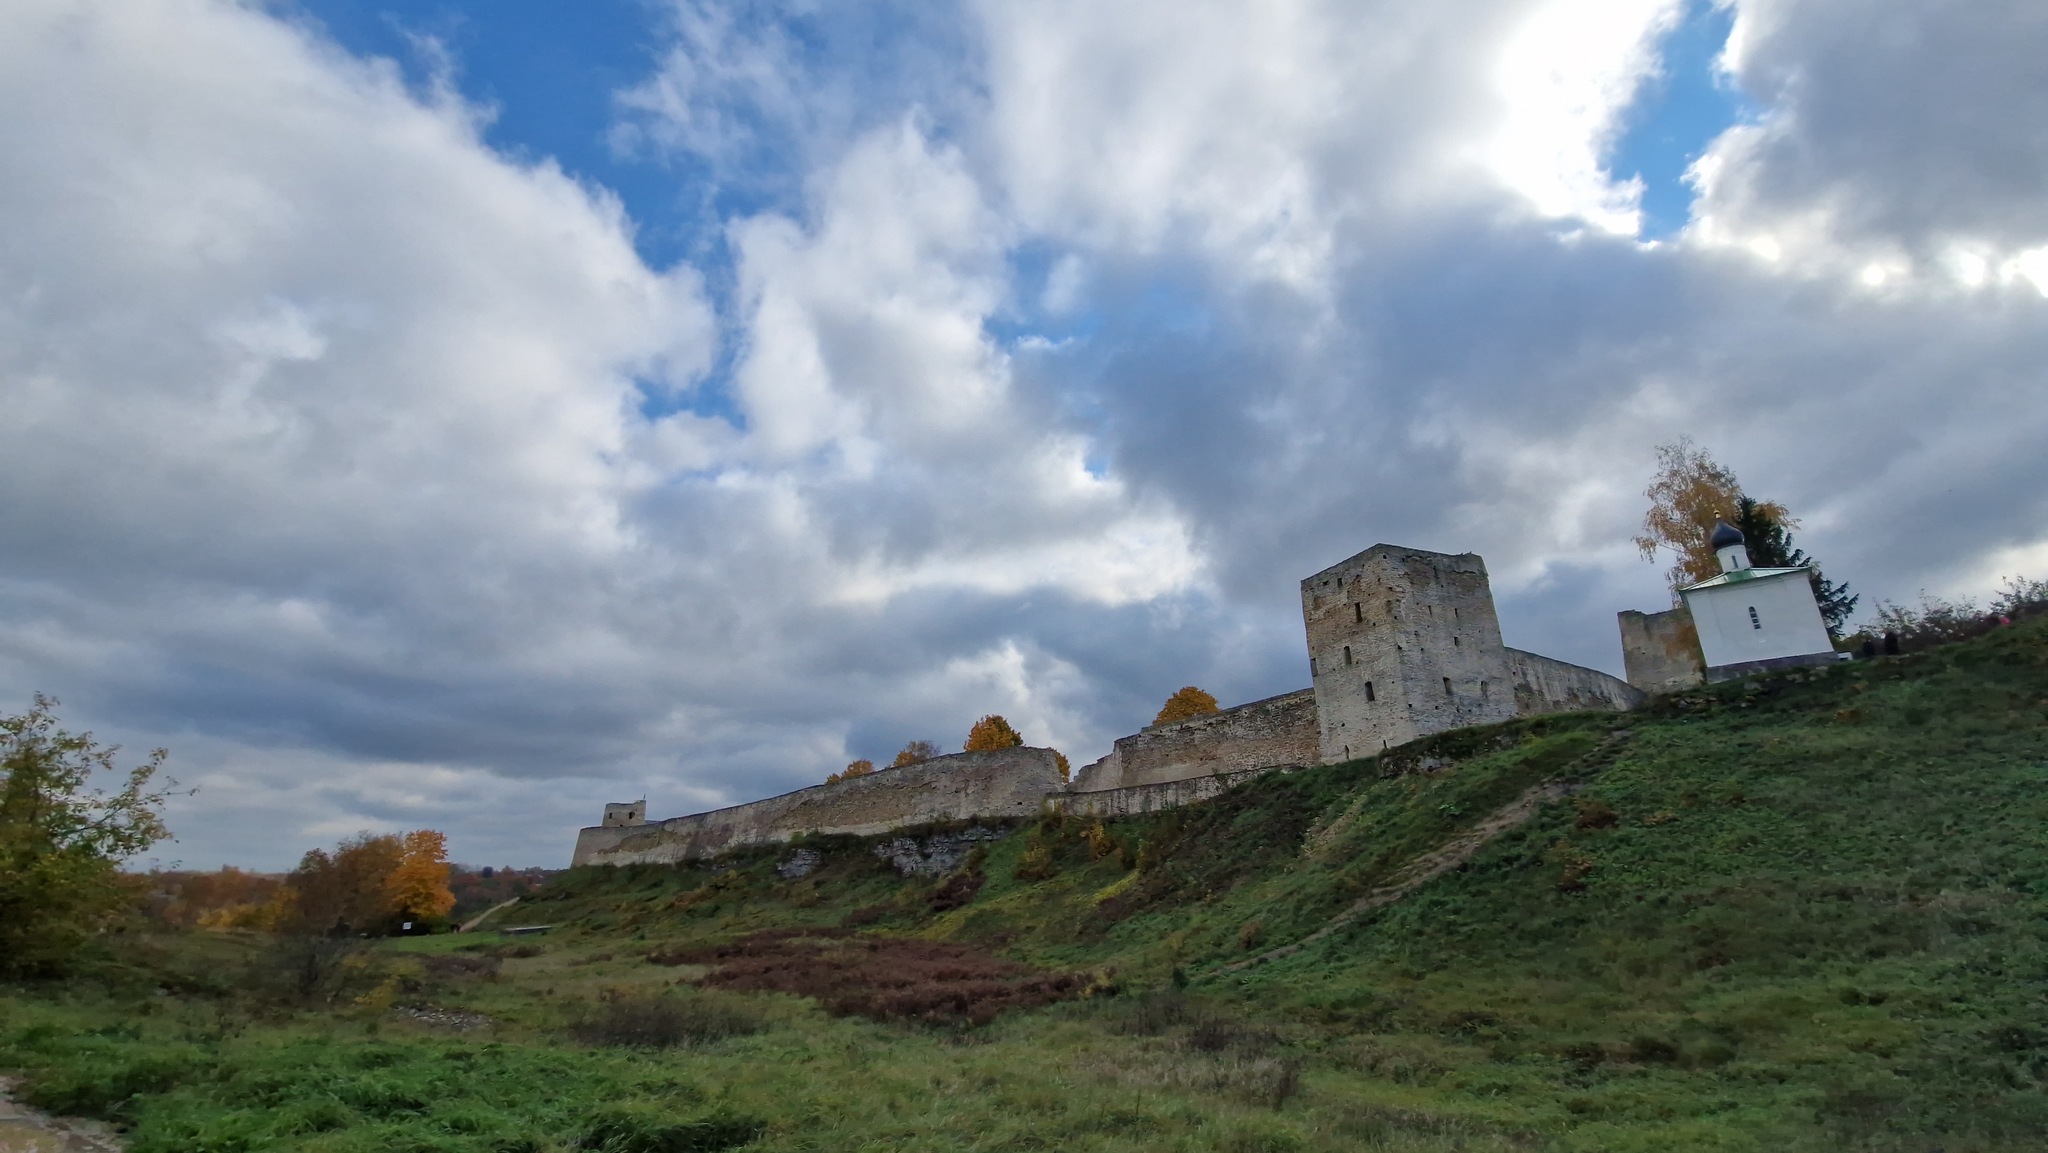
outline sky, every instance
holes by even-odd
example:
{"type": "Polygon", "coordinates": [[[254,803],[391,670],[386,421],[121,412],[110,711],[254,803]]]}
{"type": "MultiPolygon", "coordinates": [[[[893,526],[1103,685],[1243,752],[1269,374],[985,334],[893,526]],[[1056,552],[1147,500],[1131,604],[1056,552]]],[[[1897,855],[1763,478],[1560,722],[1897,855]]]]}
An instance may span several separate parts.
{"type": "Polygon", "coordinates": [[[13,0],[0,22],[0,711],[53,695],[64,723],[129,749],[169,748],[176,836],[138,864],[276,869],[354,832],[441,828],[461,862],[560,866],[604,802],[646,796],[657,818],[784,792],[922,737],[954,749],[984,712],[1085,764],[1188,683],[1234,704],[1307,685],[1297,581],[1379,541],[1485,556],[1508,644],[1619,673],[1618,610],[1668,605],[1662,569],[1633,548],[1657,445],[1687,436],[1800,519],[1796,542],[1874,604],[1991,593],[2006,575],[2048,576],[2048,80],[2048,9],[2023,0],[1924,0],[1871,11],[1839,0],[1551,0],[1206,2],[531,0],[13,0]]]}

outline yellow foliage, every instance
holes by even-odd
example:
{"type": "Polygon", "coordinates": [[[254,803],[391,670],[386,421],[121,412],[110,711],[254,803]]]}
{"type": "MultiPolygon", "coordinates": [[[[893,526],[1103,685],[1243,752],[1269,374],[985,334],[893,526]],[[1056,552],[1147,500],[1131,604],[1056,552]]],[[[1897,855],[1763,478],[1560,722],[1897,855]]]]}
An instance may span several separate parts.
{"type": "Polygon", "coordinates": [[[859,759],[847,765],[843,771],[831,774],[826,779],[826,784],[837,783],[841,781],[871,774],[877,770],[872,761],[867,759],[859,759]]]}
{"type": "Polygon", "coordinates": [[[990,714],[977,721],[970,731],[964,747],[966,752],[988,751],[1023,746],[1024,740],[1003,716],[990,714]]]}
{"type": "Polygon", "coordinates": [[[447,861],[445,835],[433,830],[418,830],[403,835],[400,861],[387,878],[385,888],[394,912],[419,917],[437,917],[447,914],[456,904],[449,886],[450,869],[447,861]]]}
{"type": "Polygon", "coordinates": [[[1217,699],[1211,694],[1195,686],[1190,685],[1181,688],[1170,696],[1152,722],[1155,726],[1183,720],[1220,711],[1217,699]]]}
{"type": "Polygon", "coordinates": [[[282,894],[270,901],[223,906],[201,912],[196,919],[197,927],[210,930],[247,929],[274,930],[282,919],[287,903],[282,894]]]}
{"type": "Polygon", "coordinates": [[[1071,765],[1065,754],[1055,749],[1053,753],[1055,758],[1056,767],[1063,782],[1071,782],[1071,765]]]}
{"type": "MultiPolygon", "coordinates": [[[[1652,502],[1643,519],[1643,532],[1633,540],[1646,560],[1654,559],[1659,548],[1669,549],[1677,559],[1666,575],[1673,589],[1714,577],[1721,569],[1709,539],[1718,520],[1735,520],[1742,491],[1734,474],[1686,437],[1656,448],[1658,471],[1644,495],[1652,502]]],[[[1780,504],[1759,502],[1758,512],[1789,528],[1798,527],[1780,504]]]]}
{"type": "Polygon", "coordinates": [[[910,742],[897,754],[891,765],[892,769],[924,762],[940,755],[938,747],[932,742],[919,739],[910,742]]]}
{"type": "Polygon", "coordinates": [[[385,978],[372,988],[354,999],[354,1005],[376,1012],[388,1011],[396,1000],[401,988],[401,979],[396,974],[385,978]]]}
{"type": "Polygon", "coordinates": [[[1056,874],[1057,870],[1052,843],[1040,840],[1034,840],[1019,859],[1013,874],[1016,880],[1027,882],[1045,880],[1056,874]]]}
{"type": "Polygon", "coordinates": [[[1120,845],[1108,832],[1103,822],[1099,819],[1091,824],[1085,832],[1085,839],[1089,848],[1091,860],[1098,861],[1118,852],[1120,845]]]}

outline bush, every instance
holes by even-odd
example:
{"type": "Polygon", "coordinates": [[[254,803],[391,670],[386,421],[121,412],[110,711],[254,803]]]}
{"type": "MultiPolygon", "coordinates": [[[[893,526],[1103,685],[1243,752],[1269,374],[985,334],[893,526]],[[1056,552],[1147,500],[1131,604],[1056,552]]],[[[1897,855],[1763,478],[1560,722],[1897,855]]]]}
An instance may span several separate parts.
{"type": "Polygon", "coordinates": [[[1023,738],[1005,718],[999,715],[984,715],[972,727],[964,746],[964,752],[991,751],[1014,747],[1021,747],[1024,743],[1023,738]]]}
{"type": "Polygon", "coordinates": [[[1058,870],[1054,857],[1054,846],[1044,839],[1034,838],[1020,857],[1013,871],[1014,879],[1024,882],[1034,882],[1048,879],[1057,874],[1058,870]]]}
{"type": "Polygon", "coordinates": [[[286,999],[306,1003],[337,1003],[376,985],[382,979],[381,967],[373,964],[364,944],[355,938],[305,935],[281,935],[251,963],[250,985],[286,999]]]}
{"type": "Polygon", "coordinates": [[[1887,632],[1896,637],[1901,652],[1914,652],[1982,635],[2000,626],[2000,618],[2019,619],[2048,611],[2048,581],[2009,576],[1986,610],[1969,598],[1950,601],[1921,592],[1917,609],[1881,600],[1876,607],[1876,621],[1845,639],[1844,644],[1852,651],[1867,644],[1875,648],[1887,632]]]}
{"type": "Polygon", "coordinates": [[[32,1079],[19,1096],[28,1104],[55,1114],[129,1119],[137,1097],[166,1092],[187,1078],[204,1075],[205,1067],[195,1053],[177,1052],[125,1053],[106,1052],[85,1054],[61,1067],[32,1079]]]}
{"type": "Polygon", "coordinates": [[[1169,697],[1152,721],[1153,726],[1169,724],[1199,716],[1213,714],[1219,712],[1219,703],[1213,695],[1195,686],[1183,686],[1169,697]]]}
{"type": "Polygon", "coordinates": [[[761,1031],[762,1024],[756,1017],[700,997],[676,998],[657,996],[610,996],[569,1026],[571,1035],[583,1043],[607,1047],[657,1049],[706,1044],[761,1031]]]}
{"type": "Polygon", "coordinates": [[[985,882],[985,875],[980,869],[968,868],[955,873],[944,881],[931,895],[928,905],[933,913],[941,913],[964,907],[971,903],[985,882]]]}
{"type": "Polygon", "coordinates": [[[102,928],[136,904],[142,890],[117,872],[117,864],[169,835],[159,813],[172,782],[152,784],[166,755],[161,749],[125,773],[113,764],[118,748],[99,746],[90,733],[72,734],[56,726],[55,701],[37,694],[32,708],[24,714],[0,717],[0,977],[60,975],[102,928]],[[93,787],[98,781],[126,779],[112,793],[93,787]]]}
{"type": "Polygon", "coordinates": [[[966,945],[904,938],[853,937],[844,930],[779,930],[760,933],[723,945],[681,950],[648,958],[658,964],[705,964],[718,966],[701,981],[708,986],[739,991],[779,992],[816,998],[829,1013],[942,1025],[980,1025],[1011,1009],[1029,1008],[1083,996],[1090,984],[1082,974],[1041,970],[966,945]]]}
{"type": "Polygon", "coordinates": [[[1582,830],[1613,828],[1618,824],[1619,817],[1615,810],[1604,801],[1588,798],[1579,798],[1574,800],[1575,816],[1575,827],[1582,830]]]}
{"type": "Polygon", "coordinates": [[[767,1127],[763,1120],[720,1111],[694,1120],[678,1122],[642,1113],[621,1111],[598,1116],[588,1125],[577,1148],[605,1153],[713,1153],[747,1144],[757,1138],[767,1127]]]}

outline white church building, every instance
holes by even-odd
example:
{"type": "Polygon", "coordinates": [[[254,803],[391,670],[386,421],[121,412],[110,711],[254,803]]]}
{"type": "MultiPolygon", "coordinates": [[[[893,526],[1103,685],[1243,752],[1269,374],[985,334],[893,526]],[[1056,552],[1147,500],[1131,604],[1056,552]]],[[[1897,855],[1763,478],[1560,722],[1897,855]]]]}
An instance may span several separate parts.
{"type": "Polygon", "coordinates": [[[1711,539],[1723,572],[1707,580],[1678,590],[1696,629],[1706,680],[1713,682],[1771,669],[1833,662],[1837,658],[1814,594],[1808,568],[1753,568],[1742,532],[1724,520],[1718,523],[1711,539]]]}
{"type": "Polygon", "coordinates": [[[1838,659],[1815,597],[1810,570],[1804,567],[1758,568],[1752,565],[1743,534],[1733,525],[1720,520],[1709,539],[1723,570],[1716,576],[1678,589],[1680,604],[1667,611],[1648,613],[1631,610],[1618,613],[1628,683],[1644,692],[1662,693],[1775,669],[1825,664],[1838,659]]]}

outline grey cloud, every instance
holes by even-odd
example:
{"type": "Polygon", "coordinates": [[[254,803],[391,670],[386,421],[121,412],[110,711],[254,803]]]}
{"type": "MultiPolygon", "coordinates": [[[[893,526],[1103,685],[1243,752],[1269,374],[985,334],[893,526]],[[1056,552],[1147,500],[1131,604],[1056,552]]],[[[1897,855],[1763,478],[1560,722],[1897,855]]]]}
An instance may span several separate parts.
{"type": "Polygon", "coordinates": [[[2048,181],[2048,88],[2040,83],[2039,61],[2048,50],[2048,12],[2026,0],[1938,0],[1886,7],[1879,19],[1819,0],[1759,0],[1742,4],[1737,82],[1768,111],[1760,131],[1730,138],[1737,167],[1721,185],[1713,209],[1768,221],[1816,211],[1831,215],[1840,235],[1897,241],[1921,257],[1936,256],[1941,245],[1958,240],[1987,242],[2007,251],[2048,242],[2048,213],[2040,191],[2048,181]]]}
{"type": "MultiPolygon", "coordinates": [[[[1872,595],[1946,587],[1998,549],[2048,540],[2038,383],[2048,303],[2029,285],[1867,287],[1692,236],[1653,248],[1539,217],[1463,154],[1500,114],[1487,69],[1531,7],[1306,6],[1294,25],[1215,7],[1148,38],[1181,11],[991,5],[912,19],[878,65],[829,58],[865,13],[835,13],[819,60],[785,44],[677,99],[797,125],[670,146],[786,156],[793,190],[734,228],[724,349],[694,271],[642,267],[614,207],[544,167],[513,167],[480,147],[460,105],[433,106],[251,10],[166,0],[144,52],[104,19],[61,46],[32,14],[0,20],[0,210],[38,226],[0,233],[0,483],[0,594],[0,692],[56,691],[80,719],[136,746],[169,743],[184,774],[220,782],[174,814],[195,861],[278,864],[358,826],[443,826],[468,860],[549,863],[598,802],[648,790],[662,812],[776,793],[919,736],[955,745],[979,713],[1000,710],[1079,760],[1098,755],[1186,682],[1239,701],[1304,685],[1295,581],[1379,539],[1487,555],[1510,643],[1614,668],[1613,611],[1658,603],[1659,573],[1628,548],[1654,443],[1690,431],[1761,491],[1809,515],[1800,542],[1872,595]],[[996,342],[1036,313],[1006,261],[1024,243],[1086,266],[1063,345],[996,342]],[[639,415],[636,378],[687,396],[722,352],[744,421],[639,415]],[[873,91],[849,80],[880,68],[902,73],[873,91]]],[[[1886,173],[1930,131],[1922,120],[1855,116],[1858,85],[1916,75],[1815,40],[1818,17],[1786,7],[1752,20],[1754,69],[1782,71],[1769,147],[1727,153],[1754,218],[1863,197],[1855,229],[2027,233],[2028,208],[1997,171],[1920,189],[1886,173]]],[[[1950,116],[2031,82],[1996,52],[1976,88],[1933,82],[1950,116]]],[[[2018,150],[2015,172],[2042,158],[2025,130],[2001,125],[1944,147],[2018,150]]],[[[1983,37],[1996,15],[1930,31],[1983,37]]]]}

